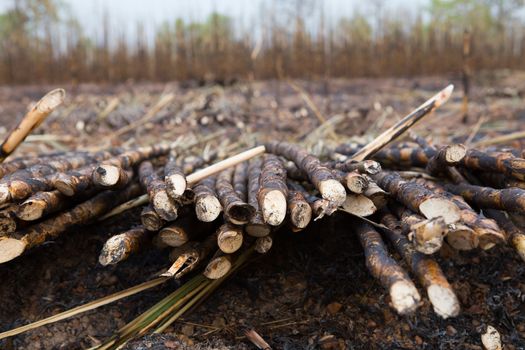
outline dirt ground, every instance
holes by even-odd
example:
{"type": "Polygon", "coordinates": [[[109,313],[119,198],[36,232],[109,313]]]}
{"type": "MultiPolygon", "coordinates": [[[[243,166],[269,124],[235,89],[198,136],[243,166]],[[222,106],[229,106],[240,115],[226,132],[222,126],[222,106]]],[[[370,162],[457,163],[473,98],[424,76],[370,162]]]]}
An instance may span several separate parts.
{"type": "MultiPolygon", "coordinates": [[[[125,349],[255,349],[243,336],[243,330],[253,327],[276,349],[482,349],[480,337],[488,325],[495,327],[501,335],[505,349],[525,349],[525,265],[509,247],[498,247],[489,251],[458,252],[444,249],[437,259],[461,300],[462,312],[457,318],[444,320],[435,315],[426,297],[415,315],[400,317],[390,308],[387,293],[367,272],[362,251],[344,213],[318,221],[300,234],[283,229],[277,234],[271,252],[255,260],[225,283],[212,297],[161,335],[147,336],[129,343],[125,349]]],[[[112,140],[110,144],[146,144],[190,133],[208,135],[226,129],[225,137],[253,142],[253,138],[307,139],[320,122],[298,94],[286,82],[254,82],[225,87],[184,84],[131,84],[115,86],[67,86],[68,100],[38,131],[44,138],[24,143],[19,153],[105,144],[115,130],[141,117],[166,91],[175,93],[175,101],[138,130],[112,140]],[[103,119],[100,114],[115,95],[119,98],[119,106],[103,119]]],[[[100,227],[80,227],[0,267],[0,332],[46,317],[150,279],[166,267],[167,251],[148,250],[112,267],[101,267],[96,260],[105,239],[137,220],[137,212],[129,212],[100,227]]],[[[339,80],[298,83],[306,90],[326,118],[342,115],[342,121],[337,126],[338,141],[374,133],[387,127],[450,82],[459,82],[453,77],[431,77],[416,79],[339,80]]],[[[485,119],[473,142],[498,134],[519,130],[525,116],[525,73],[501,72],[493,75],[480,75],[475,81],[467,124],[461,124],[461,92],[457,92],[449,103],[415,129],[422,135],[432,135],[436,142],[468,137],[481,117],[485,119]]],[[[65,321],[43,327],[0,342],[0,349],[78,349],[96,345],[177,287],[180,282],[175,281],[65,321]]],[[[0,87],[0,134],[5,133],[23,114],[28,105],[52,87],[0,87]]]]}

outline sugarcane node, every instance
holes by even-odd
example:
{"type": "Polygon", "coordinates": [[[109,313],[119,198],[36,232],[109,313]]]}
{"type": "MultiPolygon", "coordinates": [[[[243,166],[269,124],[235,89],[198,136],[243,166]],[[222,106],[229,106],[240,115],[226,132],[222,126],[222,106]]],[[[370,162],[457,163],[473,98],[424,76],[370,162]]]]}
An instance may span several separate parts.
{"type": "Polygon", "coordinates": [[[446,146],[445,155],[445,162],[450,165],[454,165],[458,164],[466,155],[467,151],[467,147],[462,144],[454,144],[452,145],[446,146]]]}
{"type": "Polygon", "coordinates": [[[154,209],[161,218],[167,221],[172,221],[176,220],[178,216],[178,212],[177,207],[172,201],[166,191],[154,191],[152,198],[150,195],[150,200],[152,204],[154,209]]]}
{"type": "Polygon", "coordinates": [[[0,237],[0,264],[7,262],[21,255],[25,251],[27,244],[22,240],[14,238],[8,237],[0,237]]]}
{"type": "Polygon", "coordinates": [[[251,222],[245,225],[245,232],[250,236],[259,238],[260,237],[268,236],[271,232],[271,227],[263,222],[262,217],[260,223],[251,222]]]}
{"type": "Polygon", "coordinates": [[[195,203],[195,211],[197,216],[199,220],[206,222],[211,222],[217,219],[222,211],[222,207],[219,200],[213,195],[204,195],[202,196],[197,196],[195,203]]]}
{"type": "Polygon", "coordinates": [[[9,188],[7,184],[3,183],[1,183],[0,186],[0,204],[6,203],[10,201],[11,199],[9,188]]]}
{"type": "Polygon", "coordinates": [[[372,200],[363,195],[355,194],[348,194],[345,201],[342,205],[340,210],[357,216],[365,217],[369,216],[373,214],[377,211],[377,207],[375,205],[372,200]]]}
{"type": "Polygon", "coordinates": [[[262,213],[263,218],[266,223],[272,226],[279,226],[284,220],[286,215],[288,190],[286,183],[286,171],[283,163],[278,156],[271,154],[264,154],[263,161],[259,179],[259,189],[257,195],[258,201],[258,205],[262,213]]]}
{"type": "Polygon", "coordinates": [[[190,240],[190,238],[188,234],[184,228],[180,226],[176,223],[161,229],[158,234],[159,239],[165,244],[171,247],[179,247],[181,246],[190,240]]]}
{"type": "MultiPolygon", "coordinates": [[[[521,226],[519,227],[513,220],[517,217],[511,213],[506,213],[501,211],[490,209],[488,209],[483,211],[486,215],[496,221],[496,223],[505,231],[507,241],[511,244],[515,251],[516,251],[523,261],[525,261],[525,235],[521,226]]],[[[521,214],[519,217],[521,218],[521,214]]]]}
{"type": "Polygon", "coordinates": [[[104,266],[115,264],[119,262],[124,259],[127,253],[125,238],[125,234],[121,234],[109,238],[104,245],[98,259],[99,263],[104,266]]]}
{"type": "Polygon", "coordinates": [[[297,201],[292,204],[289,209],[290,215],[290,220],[296,228],[303,229],[307,227],[310,222],[312,218],[312,210],[310,205],[305,201],[297,201]]]}
{"type": "Polygon", "coordinates": [[[263,236],[265,237],[260,237],[256,239],[254,246],[255,251],[261,254],[264,254],[268,252],[271,248],[273,244],[273,239],[269,236],[263,236]]]}
{"type": "Polygon", "coordinates": [[[114,186],[118,183],[121,173],[122,169],[117,166],[109,164],[100,164],[93,173],[93,181],[97,184],[101,186],[107,187],[114,186]]]}
{"type": "Polygon", "coordinates": [[[360,194],[364,192],[368,186],[368,181],[366,177],[362,175],[355,171],[353,172],[349,172],[346,176],[345,181],[346,179],[346,186],[348,189],[350,191],[357,194],[360,194]]]}
{"type": "Polygon", "coordinates": [[[223,256],[214,257],[208,264],[205,268],[202,274],[209,279],[218,279],[226,275],[230,270],[232,266],[231,257],[227,255],[221,255],[223,256]]]}
{"type": "Polygon", "coordinates": [[[167,222],[161,218],[154,210],[150,205],[146,205],[142,210],[140,215],[141,223],[148,231],[157,231],[161,229],[167,222]]]}
{"type": "Polygon", "coordinates": [[[38,219],[42,217],[47,206],[46,202],[42,199],[38,199],[34,200],[30,199],[22,203],[21,203],[16,212],[17,217],[25,221],[33,221],[38,219]]]}
{"type": "Polygon", "coordinates": [[[69,197],[75,195],[76,190],[75,192],[76,183],[71,183],[74,181],[73,178],[68,176],[64,174],[58,174],[58,176],[53,182],[53,186],[59,191],[63,194],[69,197]]]}
{"type": "Polygon", "coordinates": [[[287,207],[285,194],[281,191],[277,190],[269,190],[263,189],[259,192],[260,202],[260,206],[262,210],[262,214],[265,222],[272,226],[279,226],[284,220],[286,215],[286,211],[287,207]]]}
{"type": "Polygon", "coordinates": [[[448,232],[448,228],[443,218],[441,217],[437,217],[431,219],[423,220],[419,222],[415,223],[410,226],[412,240],[416,250],[424,254],[432,254],[438,251],[442,246],[444,237],[448,232]]]}
{"type": "Polygon", "coordinates": [[[168,193],[175,199],[183,195],[187,187],[187,185],[186,178],[181,174],[171,174],[173,175],[168,175],[165,177],[165,181],[169,191],[168,193]]]}
{"type": "Polygon", "coordinates": [[[445,186],[448,191],[463,197],[465,201],[473,204],[480,208],[497,209],[513,212],[525,213],[525,190],[517,188],[494,189],[489,187],[480,186],[461,183],[463,184],[446,184],[445,186]]]}
{"type": "Polygon", "coordinates": [[[219,228],[217,236],[217,244],[221,251],[227,254],[236,252],[242,246],[243,240],[242,228],[226,224],[219,228]]]}
{"type": "Polygon", "coordinates": [[[323,199],[325,199],[335,203],[337,205],[341,205],[346,199],[346,191],[343,185],[338,181],[334,179],[330,179],[319,182],[319,191],[321,194],[323,199]]]}
{"type": "Polygon", "coordinates": [[[452,247],[457,250],[471,250],[476,248],[479,244],[479,239],[474,230],[466,225],[460,223],[450,224],[446,237],[446,242],[452,247]]]}

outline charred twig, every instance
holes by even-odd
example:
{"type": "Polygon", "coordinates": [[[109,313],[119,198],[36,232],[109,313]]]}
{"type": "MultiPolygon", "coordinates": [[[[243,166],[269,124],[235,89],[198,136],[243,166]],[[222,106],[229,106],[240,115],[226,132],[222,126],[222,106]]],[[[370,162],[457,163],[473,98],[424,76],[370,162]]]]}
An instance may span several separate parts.
{"type": "Polygon", "coordinates": [[[216,235],[214,234],[207,237],[201,242],[194,241],[188,242],[181,246],[173,249],[170,253],[170,259],[173,263],[169,269],[161,275],[169,277],[173,276],[178,279],[192,271],[197,267],[202,264],[203,260],[209,256],[217,246],[216,235]]]}
{"type": "Polygon", "coordinates": [[[164,168],[164,180],[168,189],[168,193],[174,200],[182,196],[187,187],[187,184],[184,172],[177,162],[176,155],[173,150],[164,168]]]}
{"type": "Polygon", "coordinates": [[[287,211],[292,229],[295,232],[302,230],[307,227],[311,220],[312,216],[312,209],[310,205],[306,200],[303,194],[300,191],[290,190],[288,191],[287,206],[287,211]]]}
{"type": "Polygon", "coordinates": [[[98,185],[106,187],[113,186],[119,182],[120,176],[124,174],[122,169],[129,169],[134,166],[137,165],[145,160],[167,154],[170,150],[170,146],[163,144],[160,145],[138,148],[134,150],[127,151],[107,160],[95,167],[92,174],[93,182],[98,185]]]}
{"type": "Polygon", "coordinates": [[[53,191],[39,192],[29,198],[18,206],[16,213],[17,217],[25,221],[32,221],[37,220],[47,215],[61,210],[67,207],[68,203],[68,198],[56,190],[53,191]]]}
{"type": "Polygon", "coordinates": [[[359,172],[355,170],[350,172],[345,172],[338,170],[333,170],[334,175],[349,191],[355,194],[360,194],[364,192],[368,186],[368,178],[364,175],[360,174],[359,172]]]}
{"type": "Polygon", "coordinates": [[[444,237],[448,233],[449,229],[442,217],[427,219],[413,212],[404,206],[397,204],[393,204],[392,208],[403,226],[404,231],[408,233],[408,237],[411,241],[417,251],[426,254],[432,254],[438,251],[442,246],[444,237]]]}
{"type": "Polygon", "coordinates": [[[232,184],[233,178],[233,168],[227,168],[218,175],[216,183],[216,191],[222,206],[224,210],[225,218],[233,224],[240,225],[248,223],[255,213],[255,209],[244,201],[239,196],[235,191],[232,184]]]}
{"type": "Polygon", "coordinates": [[[210,222],[215,220],[220,214],[222,210],[222,207],[218,198],[215,190],[216,180],[216,176],[211,176],[204,179],[196,185],[193,189],[195,196],[195,211],[198,219],[205,222],[210,222]]]}
{"type": "Polygon", "coordinates": [[[377,162],[373,160],[356,161],[352,159],[349,159],[343,162],[329,162],[328,166],[341,171],[346,172],[350,172],[357,171],[362,174],[374,175],[378,173],[382,170],[381,165],[377,162]]]}
{"type": "Polygon", "coordinates": [[[380,213],[381,221],[389,230],[385,230],[387,237],[394,245],[398,252],[403,258],[422,284],[426,289],[428,297],[433,306],[435,312],[443,318],[453,317],[458,315],[460,308],[459,302],[453,290],[436,261],[426,255],[417,252],[402,233],[401,225],[393,215],[385,210],[380,213]]]}
{"type": "Polygon", "coordinates": [[[476,237],[470,242],[464,237],[459,237],[452,232],[451,231],[447,237],[447,241],[455,248],[465,250],[474,248],[479,244],[482,249],[486,250],[491,248],[497,244],[501,244],[506,242],[506,238],[504,233],[498,226],[494,220],[482,216],[475,212],[465,201],[461,196],[453,195],[449,193],[441,186],[435,183],[423,180],[416,180],[432,190],[445,196],[452,200],[458,207],[461,211],[461,221],[474,230],[476,237]]]}
{"type": "Polygon", "coordinates": [[[272,154],[265,154],[259,181],[258,202],[260,208],[265,222],[272,226],[278,226],[283,222],[286,215],[286,211],[288,190],[286,183],[286,171],[282,163],[278,157],[272,154]]]}
{"type": "Polygon", "coordinates": [[[41,244],[50,239],[55,238],[68,229],[75,225],[88,223],[107,212],[113,207],[135,196],[141,192],[139,184],[134,184],[121,191],[105,191],[67,211],[43,221],[30,227],[25,230],[12,235],[6,238],[0,239],[0,263],[11,260],[22,254],[26,250],[41,244]]]}
{"type": "Polygon", "coordinates": [[[150,202],[153,208],[161,218],[167,221],[174,221],[178,216],[178,203],[173,201],[168,194],[166,189],[166,185],[154,170],[151,162],[147,161],[143,161],[139,167],[139,176],[141,184],[148,194],[150,202]]]}
{"type": "Polygon", "coordinates": [[[8,134],[6,138],[0,146],[0,163],[2,163],[34,129],[40,125],[52,111],[62,104],[65,98],[65,91],[62,89],[55,89],[48,93],[38,101],[24,117],[18,125],[8,134]]]}
{"type": "Polygon", "coordinates": [[[142,210],[140,216],[141,222],[144,227],[145,228],[150,231],[157,231],[166,225],[166,221],[160,217],[151,205],[146,205],[142,210]]]}
{"type": "Polygon", "coordinates": [[[299,147],[285,142],[270,142],[266,144],[267,151],[274,154],[282,156],[294,162],[298,168],[305,172],[312,183],[319,191],[324,199],[333,202],[336,207],[342,204],[346,198],[346,192],[342,184],[335,178],[330,169],[327,168],[321,165],[320,160],[299,147]]]}
{"type": "Polygon", "coordinates": [[[496,209],[514,212],[525,213],[525,190],[517,188],[497,189],[492,188],[466,184],[456,184],[458,185],[447,184],[444,188],[453,193],[462,196],[467,202],[471,203],[480,208],[496,209]]]}
{"type": "Polygon", "coordinates": [[[435,193],[420,185],[414,182],[409,182],[405,181],[398,175],[394,173],[381,172],[373,177],[381,188],[387,191],[400,202],[412,210],[420,213],[428,219],[442,216],[447,224],[451,224],[460,220],[460,210],[454,203],[447,198],[435,193]]]}
{"type": "Polygon", "coordinates": [[[394,309],[400,314],[408,314],[412,312],[417,308],[421,298],[416,288],[408,275],[389,255],[386,246],[381,238],[380,234],[370,225],[361,221],[356,221],[354,227],[364,249],[367,268],[374,277],[379,280],[384,287],[388,289],[394,309]]]}
{"type": "Polygon", "coordinates": [[[461,144],[455,144],[446,146],[439,149],[436,154],[431,158],[429,160],[426,167],[426,171],[431,175],[435,176],[439,176],[445,174],[447,167],[455,166],[459,164],[461,160],[466,156],[467,150],[465,146],[461,144]]]}
{"type": "Polygon", "coordinates": [[[271,227],[265,223],[261,211],[259,207],[258,196],[260,185],[260,177],[262,166],[262,158],[251,159],[249,163],[248,174],[248,193],[247,197],[248,203],[255,209],[255,213],[245,227],[245,230],[248,235],[255,237],[263,237],[269,235],[271,231],[271,227]]]}
{"type": "Polygon", "coordinates": [[[126,259],[131,255],[142,250],[147,243],[151,241],[151,233],[147,231],[145,227],[140,226],[117,235],[113,236],[107,240],[102,249],[99,258],[99,263],[104,266],[116,264],[126,259]]]}
{"type": "Polygon", "coordinates": [[[488,209],[484,211],[489,217],[495,220],[502,229],[507,233],[508,239],[511,244],[523,261],[525,261],[525,233],[522,229],[515,225],[511,219],[503,212],[491,209],[488,209]]]}
{"type": "Polygon", "coordinates": [[[509,177],[521,181],[525,180],[525,159],[516,157],[507,152],[495,153],[490,154],[473,149],[469,149],[464,157],[461,161],[461,165],[469,169],[481,171],[490,171],[504,174],[509,177]]]}

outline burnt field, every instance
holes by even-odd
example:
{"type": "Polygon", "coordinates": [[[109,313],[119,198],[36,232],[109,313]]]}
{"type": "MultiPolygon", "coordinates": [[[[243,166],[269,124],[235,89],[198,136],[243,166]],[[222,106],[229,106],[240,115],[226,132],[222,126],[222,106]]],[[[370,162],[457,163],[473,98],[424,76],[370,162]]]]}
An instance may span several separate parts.
{"type": "MultiPolygon", "coordinates": [[[[497,329],[505,349],[525,349],[525,265],[511,247],[502,245],[489,250],[458,251],[446,245],[434,255],[462,304],[459,316],[444,320],[435,314],[427,298],[422,296],[421,306],[412,315],[400,316],[391,308],[388,293],[368,272],[360,243],[346,214],[337,213],[315,222],[302,232],[294,233],[284,226],[273,236],[274,246],[267,254],[259,256],[230,278],[210,297],[159,335],[146,335],[127,344],[125,349],[249,349],[256,348],[243,336],[246,329],[255,328],[274,349],[482,349],[481,336],[489,325],[497,329]]],[[[235,150],[268,140],[297,141],[313,150],[349,141],[367,142],[449,83],[460,83],[453,77],[427,77],[415,79],[375,79],[278,82],[235,82],[230,85],[152,84],[92,85],[64,86],[68,93],[65,103],[20,146],[16,155],[84,148],[94,150],[105,147],[148,145],[164,140],[198,142],[220,149],[235,150]]],[[[97,225],[78,227],[0,266],[0,332],[40,319],[153,278],[166,267],[167,251],[149,249],[113,266],[100,266],[98,256],[105,241],[137,220],[140,210],[134,209],[97,225]]],[[[473,147],[485,146],[496,137],[522,130],[525,119],[525,74],[521,72],[500,72],[476,77],[471,93],[468,118],[463,120],[460,89],[456,89],[450,101],[411,130],[437,144],[461,142],[473,147]]],[[[0,341],[2,349],[66,349],[87,348],[98,344],[180,285],[183,281],[171,280],[161,286],[72,318],[0,341]]],[[[5,135],[31,104],[53,87],[0,87],[0,135],[5,135]]],[[[523,149],[519,138],[498,145],[523,149]]]]}

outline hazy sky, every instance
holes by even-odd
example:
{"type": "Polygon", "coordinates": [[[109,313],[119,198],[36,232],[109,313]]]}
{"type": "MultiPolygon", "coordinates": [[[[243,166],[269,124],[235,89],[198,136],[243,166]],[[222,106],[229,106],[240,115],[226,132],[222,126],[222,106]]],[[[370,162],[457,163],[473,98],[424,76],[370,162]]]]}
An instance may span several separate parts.
{"type": "MultiPolygon", "coordinates": [[[[172,21],[177,18],[181,18],[189,20],[204,20],[211,12],[216,11],[233,17],[236,23],[246,28],[250,27],[251,23],[264,21],[260,14],[264,8],[270,9],[281,0],[61,0],[68,5],[80,20],[89,33],[93,33],[100,24],[100,17],[107,11],[113,25],[128,32],[136,29],[136,23],[140,21],[148,28],[152,28],[165,21],[172,21]]],[[[342,17],[351,15],[356,9],[365,14],[370,15],[374,13],[368,1],[352,0],[318,0],[313,2],[315,7],[313,17],[318,17],[319,10],[322,5],[326,16],[333,23],[342,17]]],[[[398,8],[407,1],[398,0],[383,1],[388,8],[398,8]]],[[[410,2],[412,7],[423,7],[429,0],[414,0],[410,2]]]]}
{"type": "MultiPolygon", "coordinates": [[[[80,22],[87,36],[94,38],[102,36],[102,19],[105,13],[109,15],[111,29],[115,32],[126,35],[129,40],[134,41],[138,23],[142,24],[148,39],[152,39],[156,28],[164,22],[174,23],[177,18],[181,18],[187,21],[202,21],[215,11],[232,17],[240,33],[252,29],[257,31],[265,21],[264,13],[275,12],[270,10],[277,4],[286,2],[290,11],[287,15],[293,14],[295,0],[56,0],[67,5],[67,7],[80,22]]],[[[307,0],[311,5],[306,27],[314,32],[322,9],[328,25],[335,24],[343,17],[349,17],[356,11],[371,17],[375,15],[373,0],[307,0]]],[[[407,15],[406,8],[410,7],[412,15],[426,6],[430,0],[413,0],[409,2],[401,0],[378,0],[390,14],[404,19],[407,15]]],[[[12,6],[18,0],[0,0],[0,12],[12,6]]]]}

